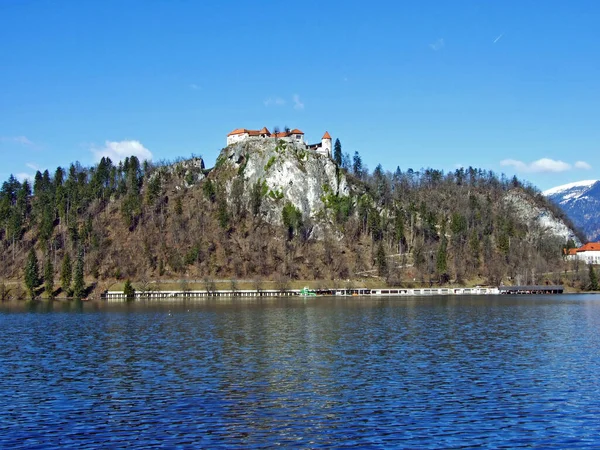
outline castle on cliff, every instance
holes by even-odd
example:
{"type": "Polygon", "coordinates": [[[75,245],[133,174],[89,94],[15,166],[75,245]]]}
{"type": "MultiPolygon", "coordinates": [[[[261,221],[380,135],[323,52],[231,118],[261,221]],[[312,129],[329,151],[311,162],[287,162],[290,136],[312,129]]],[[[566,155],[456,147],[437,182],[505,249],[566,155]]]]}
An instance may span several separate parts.
{"type": "Polygon", "coordinates": [[[328,132],[325,132],[320,143],[312,144],[307,144],[304,140],[304,134],[300,129],[295,129],[272,133],[265,127],[260,130],[252,130],[241,128],[236,129],[227,134],[227,146],[252,138],[259,138],[268,139],[272,138],[279,139],[301,145],[322,155],[331,157],[332,147],[331,137],[328,132]]]}

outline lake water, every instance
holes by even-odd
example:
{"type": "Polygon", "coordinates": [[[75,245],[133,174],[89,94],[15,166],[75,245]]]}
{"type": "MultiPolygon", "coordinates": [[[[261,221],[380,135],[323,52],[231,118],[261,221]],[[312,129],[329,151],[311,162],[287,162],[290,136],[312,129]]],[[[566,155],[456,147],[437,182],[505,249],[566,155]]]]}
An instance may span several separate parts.
{"type": "Polygon", "coordinates": [[[209,300],[186,303],[134,304],[0,304],[0,448],[103,447],[107,448],[146,447],[262,448],[283,447],[387,448],[530,447],[570,448],[600,447],[600,295],[559,296],[436,297],[412,299],[345,298],[209,300]]]}

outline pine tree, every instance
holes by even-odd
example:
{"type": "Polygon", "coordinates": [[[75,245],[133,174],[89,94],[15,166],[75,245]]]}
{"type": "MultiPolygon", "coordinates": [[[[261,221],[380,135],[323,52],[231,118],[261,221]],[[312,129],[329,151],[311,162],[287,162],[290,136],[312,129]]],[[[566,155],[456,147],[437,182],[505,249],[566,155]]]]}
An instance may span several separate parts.
{"type": "Polygon", "coordinates": [[[66,252],[62,262],[60,279],[62,292],[63,291],[68,297],[71,286],[72,274],[72,266],[71,259],[68,253],[66,252]]]}
{"type": "Polygon", "coordinates": [[[589,264],[589,279],[590,281],[589,286],[589,290],[594,291],[600,290],[599,289],[599,287],[597,275],[594,269],[593,264],[589,264]]]}
{"type": "Polygon", "coordinates": [[[175,213],[177,216],[181,216],[183,214],[183,210],[182,201],[181,197],[177,197],[175,201],[175,213]]]}
{"type": "Polygon", "coordinates": [[[37,257],[34,248],[32,247],[29,253],[26,264],[25,271],[25,283],[30,295],[32,299],[35,297],[35,288],[39,285],[40,281],[39,276],[39,269],[37,257]]]}
{"type": "Polygon", "coordinates": [[[44,270],[44,281],[45,291],[49,299],[54,299],[54,269],[50,255],[48,253],[46,260],[44,270]]]}
{"type": "Polygon", "coordinates": [[[361,178],[363,170],[362,163],[362,159],[357,151],[355,151],[353,158],[353,173],[356,177],[361,178]]]}
{"type": "Polygon", "coordinates": [[[125,282],[123,291],[125,296],[126,296],[127,301],[131,301],[134,300],[135,296],[135,290],[130,280],[128,278],[125,282]]]}
{"type": "Polygon", "coordinates": [[[74,276],[73,295],[75,298],[80,299],[84,296],[85,291],[84,272],[84,260],[83,249],[80,248],[77,261],[76,263],[74,276]]]}
{"type": "Polygon", "coordinates": [[[337,138],[334,145],[334,160],[337,165],[340,166],[342,165],[342,147],[340,142],[337,138]]]}
{"type": "Polygon", "coordinates": [[[385,251],[383,247],[383,243],[379,242],[376,254],[376,264],[378,271],[379,276],[383,277],[387,275],[387,263],[385,251]]]}
{"type": "Polygon", "coordinates": [[[436,267],[437,273],[441,276],[446,273],[447,269],[447,239],[445,235],[443,235],[440,243],[436,257],[436,267]]]}

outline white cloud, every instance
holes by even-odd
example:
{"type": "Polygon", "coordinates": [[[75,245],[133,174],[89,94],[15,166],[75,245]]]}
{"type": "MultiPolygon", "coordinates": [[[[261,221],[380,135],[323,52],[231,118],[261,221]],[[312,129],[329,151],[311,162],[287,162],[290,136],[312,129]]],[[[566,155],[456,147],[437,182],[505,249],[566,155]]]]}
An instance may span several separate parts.
{"type": "Polygon", "coordinates": [[[503,33],[501,34],[495,38],[495,41],[494,39],[493,44],[495,44],[503,37],[503,33]]]}
{"type": "Polygon", "coordinates": [[[531,167],[532,171],[537,172],[561,172],[566,171],[571,169],[571,165],[567,163],[560,160],[553,160],[549,158],[543,158],[538,160],[531,163],[531,167]]]}
{"type": "Polygon", "coordinates": [[[541,159],[528,163],[519,160],[509,159],[503,160],[499,163],[503,166],[508,166],[513,167],[520,172],[543,173],[554,173],[567,171],[572,168],[571,164],[565,162],[560,160],[555,160],[548,158],[541,158],[541,159]]]}
{"type": "Polygon", "coordinates": [[[281,106],[285,105],[286,102],[283,98],[279,97],[270,97],[268,99],[264,100],[263,104],[267,107],[272,106],[281,106]]]}
{"type": "Polygon", "coordinates": [[[33,170],[37,171],[41,169],[40,168],[37,164],[33,163],[26,163],[25,165],[33,170]]]}
{"type": "Polygon", "coordinates": [[[294,109],[301,110],[305,109],[304,108],[304,104],[303,101],[302,103],[298,94],[293,94],[294,109]]]}
{"type": "Polygon", "coordinates": [[[99,160],[103,157],[109,157],[113,162],[117,162],[123,160],[127,157],[136,156],[140,161],[152,159],[152,153],[138,141],[134,140],[125,140],[123,141],[106,141],[104,146],[100,148],[92,146],[91,150],[94,155],[96,160],[99,160]]]}
{"type": "Polygon", "coordinates": [[[28,173],[22,172],[20,173],[15,174],[15,179],[16,177],[21,183],[26,180],[30,181],[31,183],[34,179],[34,175],[28,173]]]}
{"type": "Polygon", "coordinates": [[[586,162],[584,161],[577,161],[576,163],[575,161],[574,167],[577,169],[587,170],[591,170],[592,168],[592,166],[586,162]]]}
{"type": "Polygon", "coordinates": [[[16,136],[8,137],[4,136],[6,137],[0,137],[0,142],[4,142],[15,143],[26,146],[35,147],[35,144],[29,139],[25,136],[16,136]]]}
{"type": "Polygon", "coordinates": [[[437,51],[442,49],[445,47],[445,43],[443,38],[439,38],[434,42],[430,44],[429,43],[429,47],[434,51],[437,51]]]}
{"type": "Polygon", "coordinates": [[[201,88],[196,84],[193,83],[189,85],[190,89],[194,90],[198,90],[201,88]]]}

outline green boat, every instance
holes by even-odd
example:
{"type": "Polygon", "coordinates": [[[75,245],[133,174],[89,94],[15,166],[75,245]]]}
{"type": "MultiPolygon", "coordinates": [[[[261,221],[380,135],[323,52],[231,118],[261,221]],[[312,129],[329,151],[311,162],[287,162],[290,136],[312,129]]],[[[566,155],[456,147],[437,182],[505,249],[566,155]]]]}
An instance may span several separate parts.
{"type": "Polygon", "coordinates": [[[305,296],[317,296],[316,292],[315,291],[310,289],[307,287],[303,287],[300,291],[300,295],[305,296]]]}

